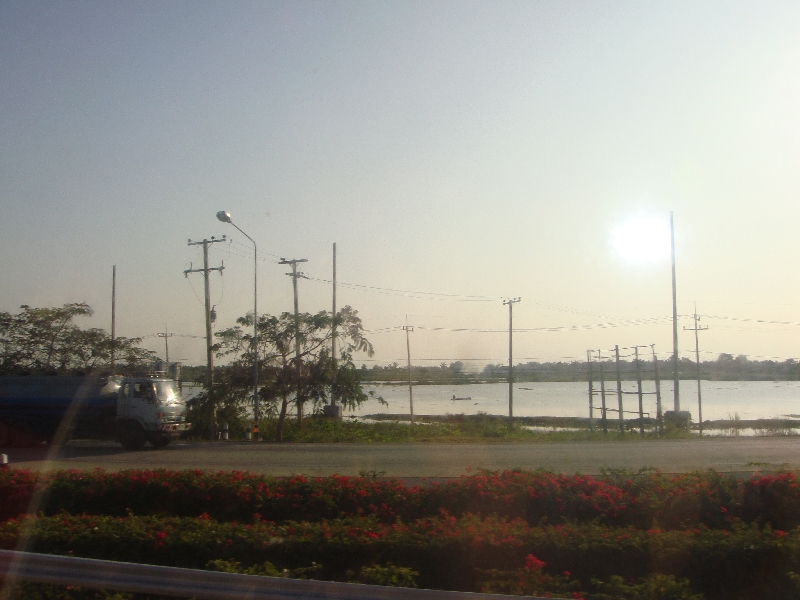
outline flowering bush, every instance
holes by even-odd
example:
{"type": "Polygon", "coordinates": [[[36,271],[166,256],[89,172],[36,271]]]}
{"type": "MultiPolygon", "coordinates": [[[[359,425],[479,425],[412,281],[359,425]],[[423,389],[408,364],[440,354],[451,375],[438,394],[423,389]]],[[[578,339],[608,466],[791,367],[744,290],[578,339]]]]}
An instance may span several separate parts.
{"type": "Polygon", "coordinates": [[[134,470],[115,473],[102,471],[64,471],[43,475],[14,469],[0,472],[0,520],[28,512],[50,514],[61,512],[123,516],[129,513],[194,517],[205,513],[220,521],[251,522],[260,518],[277,522],[344,518],[348,516],[371,515],[386,523],[435,515],[443,509],[454,515],[471,514],[521,518],[532,524],[594,521],[611,526],[631,525],[642,528],[681,529],[702,526],[727,530],[736,519],[787,530],[800,525],[800,486],[793,472],[754,476],[746,482],[711,471],[671,476],[657,471],[644,471],[636,474],[608,471],[602,477],[556,474],[545,471],[481,472],[439,485],[407,486],[400,480],[338,476],[310,478],[299,476],[278,478],[235,471],[212,473],[202,471],[134,470]]]}
{"type": "Polygon", "coordinates": [[[371,515],[384,522],[434,515],[443,509],[454,515],[473,514],[521,518],[532,524],[597,521],[612,526],[632,525],[645,528],[677,529],[700,526],[727,529],[736,518],[784,530],[800,525],[800,486],[794,473],[786,472],[770,475],[755,475],[746,482],[711,471],[672,476],[651,470],[636,474],[608,471],[602,477],[556,474],[545,471],[481,472],[439,485],[407,486],[400,480],[339,476],[308,478],[300,476],[278,478],[235,471],[214,473],[201,471],[135,470],[119,472],[91,471],[62,471],[45,475],[11,469],[0,473],[0,520],[28,512],[51,514],[62,512],[123,516],[129,513],[195,517],[206,512],[217,520],[248,522],[262,518],[275,521],[336,519],[348,516],[371,515]]]}
{"type": "Polygon", "coordinates": [[[41,552],[268,575],[382,583],[459,590],[551,595],[599,600],[611,597],[666,600],[676,598],[800,598],[800,487],[793,472],[754,476],[743,481],[711,471],[669,476],[654,470],[632,473],[609,471],[600,477],[570,476],[542,471],[479,472],[440,485],[406,486],[402,481],[372,477],[272,477],[239,472],[136,470],[117,473],[66,471],[43,474],[10,470],[0,473],[0,548],[22,548],[41,552]]]}
{"type": "Polygon", "coordinates": [[[796,597],[796,584],[791,575],[800,571],[800,529],[780,533],[756,525],[734,524],[730,530],[716,530],[702,527],[684,532],[605,527],[594,523],[538,527],[516,520],[466,515],[459,518],[444,513],[406,523],[385,524],[373,517],[354,517],[330,521],[277,523],[262,521],[247,524],[218,522],[209,518],[138,516],[118,517],[61,515],[10,520],[0,524],[0,548],[14,548],[23,529],[28,528],[27,548],[32,551],[155,564],[270,574],[287,572],[293,575],[342,581],[353,579],[352,573],[393,576],[416,571],[420,587],[474,591],[485,590],[519,593],[581,594],[588,598],[604,589],[597,581],[612,584],[614,575],[626,582],[638,582],[643,595],[655,574],[676,577],[673,591],[686,586],[678,580],[690,580],[692,594],[704,593],[708,598],[747,597],[770,598],[796,597]],[[409,571],[387,572],[389,562],[409,571]]]}

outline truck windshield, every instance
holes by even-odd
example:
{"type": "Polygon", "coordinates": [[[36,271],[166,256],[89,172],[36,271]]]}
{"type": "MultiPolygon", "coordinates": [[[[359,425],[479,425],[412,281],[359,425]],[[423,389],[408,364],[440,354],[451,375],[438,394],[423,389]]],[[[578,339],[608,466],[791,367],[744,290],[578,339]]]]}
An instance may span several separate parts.
{"type": "Polygon", "coordinates": [[[158,400],[160,404],[174,404],[182,402],[182,398],[180,393],[176,388],[174,382],[153,382],[156,389],[158,400]]]}

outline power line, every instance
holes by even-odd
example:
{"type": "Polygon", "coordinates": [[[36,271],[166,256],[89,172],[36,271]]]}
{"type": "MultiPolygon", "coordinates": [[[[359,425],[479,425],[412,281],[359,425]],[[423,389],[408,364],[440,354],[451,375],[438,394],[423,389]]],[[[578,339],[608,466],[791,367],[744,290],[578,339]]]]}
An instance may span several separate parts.
{"type": "MultiPolygon", "coordinates": [[[[582,325],[529,328],[514,328],[515,332],[529,333],[544,332],[572,331],[581,330],[615,328],[627,326],[663,324],[672,318],[670,317],[652,317],[654,318],[634,319],[613,323],[614,322],[582,325]]],[[[482,333],[507,333],[508,329],[468,328],[457,328],[435,327],[415,326],[419,329],[429,331],[473,332],[482,333]]],[[[377,333],[389,330],[376,330],[377,333]]]]}
{"type": "MultiPolygon", "coordinates": [[[[435,300],[453,300],[473,302],[487,302],[496,301],[502,298],[499,296],[492,296],[452,294],[395,289],[396,288],[386,288],[361,284],[346,283],[337,281],[337,285],[374,293],[380,293],[435,300]]],[[[332,285],[333,281],[319,278],[307,277],[308,280],[332,285]]]]}
{"type": "Polygon", "coordinates": [[[768,324],[787,325],[796,326],[800,325],[800,322],[777,321],[771,320],[767,320],[747,318],[739,318],[722,316],[708,315],[698,315],[701,317],[713,319],[728,320],[732,321],[745,322],[752,322],[764,324],[768,324]]]}
{"type": "MultiPolygon", "coordinates": [[[[245,251],[252,253],[251,248],[248,246],[230,238],[230,244],[234,244],[245,251]]],[[[265,254],[273,257],[280,260],[282,258],[279,256],[262,250],[258,254],[265,254]]],[[[263,259],[259,258],[259,260],[266,260],[268,259],[263,259]]],[[[267,262],[273,262],[272,260],[267,262]]],[[[247,257],[250,258],[252,257],[247,257]]]]}

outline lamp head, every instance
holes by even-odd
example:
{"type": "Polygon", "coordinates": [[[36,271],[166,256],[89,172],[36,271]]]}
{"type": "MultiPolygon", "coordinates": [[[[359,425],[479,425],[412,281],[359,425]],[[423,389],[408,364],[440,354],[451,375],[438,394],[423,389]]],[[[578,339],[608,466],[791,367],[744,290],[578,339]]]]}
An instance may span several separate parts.
{"type": "Polygon", "coordinates": [[[231,217],[229,212],[225,211],[218,211],[216,214],[217,218],[222,222],[231,223],[231,217]]]}

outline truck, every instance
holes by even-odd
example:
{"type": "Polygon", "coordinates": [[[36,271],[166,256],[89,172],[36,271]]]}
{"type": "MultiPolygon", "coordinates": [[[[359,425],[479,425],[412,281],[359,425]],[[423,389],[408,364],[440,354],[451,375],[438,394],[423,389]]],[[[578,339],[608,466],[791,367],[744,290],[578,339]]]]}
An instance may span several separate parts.
{"type": "Polygon", "coordinates": [[[62,443],[70,439],[116,439],[128,450],[140,450],[148,442],[155,448],[165,447],[173,439],[192,427],[186,420],[186,404],[175,381],[162,377],[110,377],[104,380],[97,377],[45,376],[0,376],[0,446],[29,446],[57,442],[62,443]]]}

